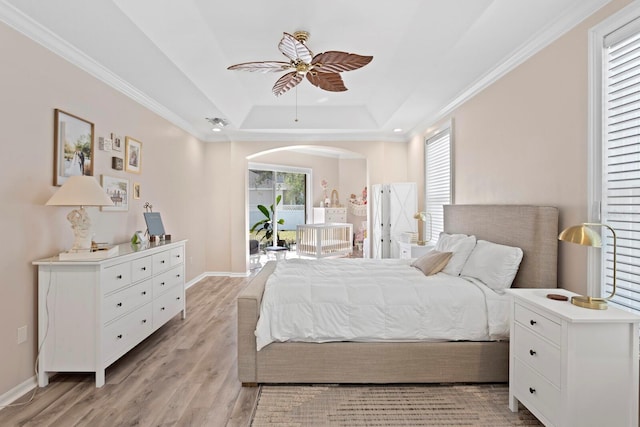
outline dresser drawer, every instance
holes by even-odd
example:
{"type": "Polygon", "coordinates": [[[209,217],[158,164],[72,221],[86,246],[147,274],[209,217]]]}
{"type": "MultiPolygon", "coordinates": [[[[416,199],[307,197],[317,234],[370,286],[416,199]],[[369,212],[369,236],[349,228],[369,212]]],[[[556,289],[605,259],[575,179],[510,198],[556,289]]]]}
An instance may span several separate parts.
{"type": "Polygon", "coordinates": [[[515,304],[515,320],[526,328],[536,333],[557,345],[560,344],[562,333],[562,328],[560,322],[551,317],[546,317],[519,304],[515,304]]]}
{"type": "Polygon", "coordinates": [[[543,414],[552,424],[556,425],[560,414],[561,398],[561,394],[559,389],[555,387],[543,377],[518,359],[514,362],[515,371],[514,375],[516,379],[515,384],[515,396],[526,405],[534,414],[543,414]]]}
{"type": "Polygon", "coordinates": [[[136,259],[131,262],[131,266],[132,282],[134,283],[143,279],[151,277],[152,273],[152,257],[144,257],[142,258],[136,259]]]}
{"type": "Polygon", "coordinates": [[[171,257],[170,266],[173,267],[177,265],[182,264],[184,261],[184,247],[180,246],[182,247],[178,247],[171,250],[171,257]]]}
{"type": "Polygon", "coordinates": [[[184,288],[181,286],[174,286],[170,290],[153,301],[153,321],[154,329],[159,327],[172,318],[184,308],[184,288]]]}
{"type": "Polygon", "coordinates": [[[117,264],[104,269],[101,274],[102,290],[104,295],[105,295],[118,289],[128,285],[131,283],[131,264],[127,262],[128,263],[117,264]]]}
{"type": "Polygon", "coordinates": [[[167,250],[153,255],[152,258],[152,266],[154,275],[159,273],[165,271],[170,268],[171,264],[171,251],[167,250]]]}
{"type": "Polygon", "coordinates": [[[537,334],[532,332],[517,322],[515,325],[515,340],[514,344],[515,350],[515,356],[541,374],[554,385],[560,389],[561,384],[560,377],[561,370],[560,353],[560,349],[542,338],[537,334]]]}
{"type": "Polygon", "coordinates": [[[152,281],[148,280],[120,290],[104,298],[102,306],[102,313],[103,323],[106,323],[131,311],[137,307],[141,306],[151,301],[152,297],[152,281]]]}
{"type": "Polygon", "coordinates": [[[178,285],[182,285],[184,281],[183,276],[183,267],[184,266],[180,265],[175,267],[170,270],[165,272],[158,275],[153,278],[153,288],[154,298],[162,294],[174,286],[178,285]]]}
{"type": "Polygon", "coordinates": [[[119,357],[144,338],[151,333],[153,329],[152,318],[152,303],[143,306],[110,324],[104,328],[102,338],[103,349],[102,347],[103,361],[105,361],[119,357]]]}

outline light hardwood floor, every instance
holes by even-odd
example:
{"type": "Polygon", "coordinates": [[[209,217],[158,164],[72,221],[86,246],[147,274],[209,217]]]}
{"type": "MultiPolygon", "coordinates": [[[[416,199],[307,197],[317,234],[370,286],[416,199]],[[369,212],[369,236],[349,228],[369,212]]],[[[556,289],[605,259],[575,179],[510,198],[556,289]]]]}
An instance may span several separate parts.
{"type": "MultiPolygon", "coordinates": [[[[33,401],[25,406],[0,409],[0,426],[246,426],[249,422],[257,394],[258,388],[242,388],[237,378],[236,353],[236,296],[251,278],[210,277],[202,280],[187,290],[187,317],[184,321],[178,315],[106,370],[106,383],[102,388],[96,389],[93,374],[59,374],[51,378],[49,386],[39,389],[33,401]]],[[[17,401],[27,400],[30,392],[17,401]]]]}

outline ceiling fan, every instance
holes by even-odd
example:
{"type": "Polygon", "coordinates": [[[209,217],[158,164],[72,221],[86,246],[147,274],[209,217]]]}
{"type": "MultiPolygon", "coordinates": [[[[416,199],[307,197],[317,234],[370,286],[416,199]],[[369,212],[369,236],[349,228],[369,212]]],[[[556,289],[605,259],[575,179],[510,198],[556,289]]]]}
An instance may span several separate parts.
{"type": "Polygon", "coordinates": [[[305,76],[310,83],[326,91],[339,92],[347,90],[339,72],[355,70],[364,66],[373,60],[373,56],[364,56],[338,51],[329,51],[315,55],[309,50],[305,44],[309,37],[309,33],[305,31],[297,31],[292,35],[285,32],[278,46],[279,50],[288,58],[290,62],[276,61],[266,61],[242,63],[230,66],[228,70],[238,70],[267,73],[293,70],[280,78],[275,84],[272,90],[275,96],[280,96],[300,83],[305,76]]]}

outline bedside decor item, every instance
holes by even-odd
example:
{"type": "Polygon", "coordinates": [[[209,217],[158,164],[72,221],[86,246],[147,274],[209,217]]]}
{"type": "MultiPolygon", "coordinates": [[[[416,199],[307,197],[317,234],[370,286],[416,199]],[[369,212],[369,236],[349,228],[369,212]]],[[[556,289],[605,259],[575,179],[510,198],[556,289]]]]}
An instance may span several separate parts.
{"type": "Polygon", "coordinates": [[[129,180],[125,179],[103,175],[101,177],[104,191],[114,204],[110,206],[105,206],[100,209],[103,211],[128,211],[129,180]]]}
{"type": "Polygon", "coordinates": [[[119,171],[122,171],[124,168],[124,162],[122,158],[118,157],[112,157],[112,169],[119,171]]]}
{"type": "Polygon", "coordinates": [[[46,205],[53,206],[77,206],[80,208],[72,210],[67,216],[73,230],[75,238],[70,252],[90,254],[92,245],[91,238],[91,222],[88,214],[84,208],[86,206],[111,206],[113,203],[93,177],[87,176],[72,176],[67,179],[65,183],[46,203],[46,205]]]}
{"type": "Polygon", "coordinates": [[[562,231],[558,237],[559,240],[572,243],[599,248],[603,247],[601,237],[597,232],[590,228],[595,226],[604,227],[611,231],[613,239],[613,255],[612,278],[612,291],[610,295],[604,298],[599,297],[581,296],[572,296],[571,303],[580,307],[593,309],[604,310],[608,307],[607,301],[614,297],[616,292],[616,273],[617,267],[616,263],[617,245],[617,239],[616,234],[613,228],[606,224],[598,223],[585,223],[569,227],[562,231]]]}
{"type": "Polygon", "coordinates": [[[414,214],[414,219],[417,219],[419,222],[423,222],[423,239],[418,240],[417,244],[421,246],[425,245],[428,242],[432,239],[432,220],[431,215],[427,212],[418,212],[414,214]],[[426,239],[426,231],[425,226],[428,218],[430,229],[429,233],[429,237],[430,238],[426,239]]]}
{"type": "Polygon", "coordinates": [[[93,175],[94,128],[94,124],[78,117],[55,108],[54,113],[54,185],[59,186],[63,184],[69,176],[93,175]]]}
{"type": "Polygon", "coordinates": [[[126,144],[125,153],[125,167],[127,172],[137,173],[141,173],[141,165],[142,143],[132,138],[127,136],[125,139],[126,144]]]}

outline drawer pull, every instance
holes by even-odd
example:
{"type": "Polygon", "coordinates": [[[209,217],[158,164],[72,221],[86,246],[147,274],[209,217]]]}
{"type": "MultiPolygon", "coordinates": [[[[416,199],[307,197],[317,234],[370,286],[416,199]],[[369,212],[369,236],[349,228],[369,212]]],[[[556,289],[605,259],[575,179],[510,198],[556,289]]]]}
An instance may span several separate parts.
{"type": "Polygon", "coordinates": [[[531,387],[529,387],[529,391],[531,394],[535,394],[536,393],[536,389],[531,387]]]}
{"type": "Polygon", "coordinates": [[[176,255],[177,259],[178,258],[182,257],[180,255],[176,255]]]}
{"type": "Polygon", "coordinates": [[[165,282],[161,282],[160,285],[163,286],[165,285],[165,282]]]}
{"type": "Polygon", "coordinates": [[[180,297],[176,297],[176,300],[180,300],[182,298],[180,297]]]}
{"type": "Polygon", "coordinates": [[[122,279],[122,275],[120,275],[122,274],[118,275],[117,274],[116,279],[122,279]]]}
{"type": "Polygon", "coordinates": [[[176,277],[179,278],[182,276],[179,274],[177,274],[176,277]]]}
{"type": "Polygon", "coordinates": [[[121,335],[120,333],[118,336],[117,334],[117,339],[122,339],[123,337],[122,333],[121,335]]]}
{"type": "Polygon", "coordinates": [[[165,260],[161,260],[160,263],[163,264],[165,263],[165,260]]]}
{"type": "Polygon", "coordinates": [[[530,348],[529,353],[532,357],[533,356],[537,354],[537,352],[531,349],[530,348]]]}
{"type": "Polygon", "coordinates": [[[530,320],[530,324],[533,326],[534,325],[538,323],[534,320],[530,320]]]}
{"type": "Polygon", "coordinates": [[[161,311],[164,311],[165,309],[165,307],[161,307],[161,311]]]}
{"type": "Polygon", "coordinates": [[[141,295],[142,293],[142,295],[146,295],[146,291],[142,291],[141,295]]]}
{"type": "Polygon", "coordinates": [[[142,322],[144,325],[147,321],[147,319],[143,319],[142,322]]]}
{"type": "Polygon", "coordinates": [[[142,271],[146,271],[146,267],[142,267],[141,269],[142,271]]]}
{"type": "Polygon", "coordinates": [[[117,304],[118,307],[122,307],[122,302],[120,302],[118,303],[117,304]]]}

